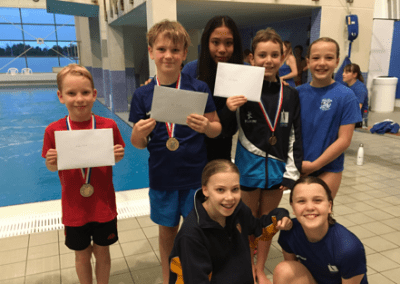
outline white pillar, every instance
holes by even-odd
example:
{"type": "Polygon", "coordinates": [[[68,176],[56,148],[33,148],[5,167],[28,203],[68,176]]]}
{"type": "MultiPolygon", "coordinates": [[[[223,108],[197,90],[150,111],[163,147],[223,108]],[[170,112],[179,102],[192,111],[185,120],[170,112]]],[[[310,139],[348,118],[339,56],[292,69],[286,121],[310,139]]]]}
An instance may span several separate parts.
{"type": "Polygon", "coordinates": [[[92,63],[92,59],[91,46],[90,37],[89,22],[87,17],[81,17],[75,16],[75,24],[76,36],[77,40],[79,43],[80,61],[79,63],[84,66],[85,66],[90,72],[93,65],[92,63]]]}
{"type": "Polygon", "coordinates": [[[110,100],[110,104],[109,106],[113,112],[123,112],[128,110],[128,103],[126,89],[125,57],[123,31],[123,27],[115,27],[107,26],[107,39],[109,66],[110,84],[111,94],[109,94],[110,100]]]}
{"type": "MultiPolygon", "coordinates": [[[[167,19],[173,21],[177,20],[177,0],[146,0],[147,20],[147,31],[156,23],[162,20],[167,19]]],[[[154,61],[149,58],[149,68],[150,76],[153,76],[156,72],[154,61]]]]}

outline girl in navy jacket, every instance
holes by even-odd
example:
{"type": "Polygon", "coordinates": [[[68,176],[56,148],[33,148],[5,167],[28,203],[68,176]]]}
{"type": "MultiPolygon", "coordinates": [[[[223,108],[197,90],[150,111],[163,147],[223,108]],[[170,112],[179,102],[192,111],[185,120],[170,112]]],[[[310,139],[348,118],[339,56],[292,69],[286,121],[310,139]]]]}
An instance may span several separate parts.
{"type": "Polygon", "coordinates": [[[170,256],[170,283],[194,283],[198,284],[209,283],[254,284],[248,235],[255,235],[256,240],[269,240],[281,229],[288,230],[293,225],[289,218],[289,214],[286,209],[278,208],[258,219],[253,216],[250,209],[241,201],[240,183],[239,182],[240,176],[236,165],[227,160],[213,160],[204,167],[202,178],[202,189],[196,192],[194,203],[194,208],[185,220],[174,242],[174,247],[170,256]]]}

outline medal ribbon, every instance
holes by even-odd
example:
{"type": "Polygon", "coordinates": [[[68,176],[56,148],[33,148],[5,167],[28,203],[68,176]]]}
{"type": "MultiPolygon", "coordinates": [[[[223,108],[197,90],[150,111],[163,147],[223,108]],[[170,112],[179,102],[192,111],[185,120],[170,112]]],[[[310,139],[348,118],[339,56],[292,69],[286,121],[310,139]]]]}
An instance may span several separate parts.
{"type": "MultiPolygon", "coordinates": [[[[169,138],[174,137],[175,123],[171,123],[165,122],[169,138]]],[[[180,73],[177,81],[176,84],[176,89],[180,89],[181,85],[181,76],[180,73]]],[[[158,86],[162,86],[161,85],[159,81],[157,75],[156,77],[156,81],[158,86]]]]}
{"type": "MultiPolygon", "coordinates": [[[[87,170],[85,174],[85,169],[81,169],[82,176],[85,181],[86,184],[88,184],[90,183],[91,169],[92,168],[87,168],[87,170]]],[[[68,115],[66,119],[67,129],[70,131],[72,131],[72,129],[69,116],[68,115]]],[[[96,129],[96,122],[93,114],[92,116],[92,129],[96,129]]]]}
{"type": "Polygon", "coordinates": [[[262,102],[261,100],[259,103],[260,107],[263,113],[267,123],[272,133],[273,136],[277,125],[277,122],[281,111],[283,99],[283,84],[281,81],[281,84],[279,94],[279,100],[275,117],[274,121],[274,125],[273,126],[268,115],[262,102]]]}

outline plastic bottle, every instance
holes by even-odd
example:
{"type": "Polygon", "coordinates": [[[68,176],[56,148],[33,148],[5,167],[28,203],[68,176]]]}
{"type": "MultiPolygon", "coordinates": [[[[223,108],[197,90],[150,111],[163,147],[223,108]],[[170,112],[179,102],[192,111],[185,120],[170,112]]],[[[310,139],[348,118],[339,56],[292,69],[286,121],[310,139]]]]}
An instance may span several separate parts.
{"type": "Polygon", "coordinates": [[[368,110],[364,110],[363,114],[362,115],[362,128],[368,128],[368,110]]]}
{"type": "Polygon", "coordinates": [[[359,166],[363,165],[364,153],[364,149],[363,144],[360,144],[357,154],[357,162],[356,162],[359,166]]]}

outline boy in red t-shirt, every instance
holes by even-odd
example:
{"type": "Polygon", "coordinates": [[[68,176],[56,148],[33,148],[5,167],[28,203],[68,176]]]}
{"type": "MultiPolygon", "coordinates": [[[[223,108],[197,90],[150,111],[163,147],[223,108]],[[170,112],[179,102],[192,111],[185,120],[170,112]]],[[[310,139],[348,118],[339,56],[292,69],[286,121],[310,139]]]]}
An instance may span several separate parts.
{"type": "MultiPolygon", "coordinates": [[[[67,247],[75,251],[75,263],[77,273],[80,283],[92,283],[91,255],[94,254],[96,258],[96,273],[97,283],[108,283],[111,265],[109,246],[118,240],[115,195],[112,179],[112,166],[105,166],[86,169],[74,169],[58,171],[62,188],[62,219],[65,226],[65,243],[67,247]]],[[[58,88],[57,95],[61,103],[66,105],[69,115],[50,124],[45,131],[42,157],[46,159],[46,166],[51,171],[57,171],[57,153],[54,132],[71,130],[113,128],[115,162],[119,162],[123,158],[125,144],[115,122],[111,119],[105,118],[92,114],[92,108],[97,96],[97,91],[94,87],[93,79],[90,73],[85,67],[75,64],[70,64],[62,69],[57,76],[57,82],[58,88]]]]}

